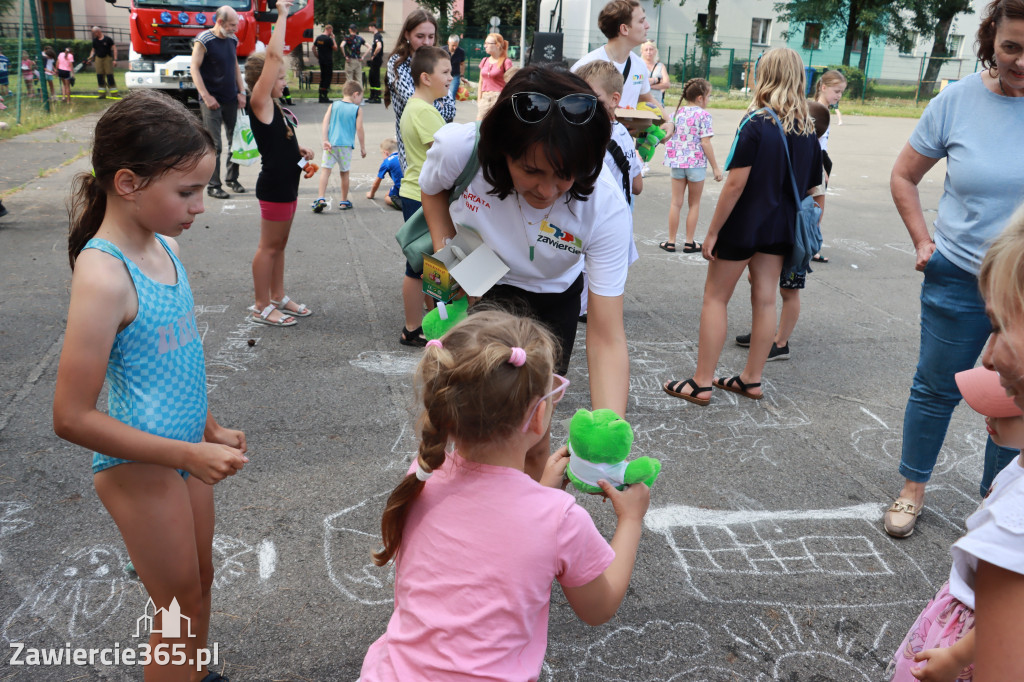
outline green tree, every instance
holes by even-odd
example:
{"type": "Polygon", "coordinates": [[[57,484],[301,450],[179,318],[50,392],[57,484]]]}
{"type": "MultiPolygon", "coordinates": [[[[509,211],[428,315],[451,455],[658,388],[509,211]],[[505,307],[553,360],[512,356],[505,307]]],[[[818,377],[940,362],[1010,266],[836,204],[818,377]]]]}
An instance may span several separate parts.
{"type": "Polygon", "coordinates": [[[429,10],[438,17],[439,36],[437,42],[440,46],[443,42],[440,37],[445,35],[449,30],[450,25],[449,16],[453,9],[454,5],[454,0],[417,0],[421,6],[429,10]]]}
{"type": "MultiPolygon", "coordinates": [[[[706,24],[703,26],[697,25],[696,36],[697,40],[701,46],[701,58],[699,74],[706,76],[710,73],[710,64],[712,56],[714,56],[714,39],[717,29],[717,8],[718,0],[707,0],[706,24]]],[[[681,3],[686,0],[681,0],[681,3]]]]}
{"type": "Polygon", "coordinates": [[[320,24],[331,24],[335,29],[336,40],[340,43],[347,33],[347,27],[353,23],[360,25],[364,23],[360,12],[367,4],[361,0],[316,0],[314,4],[314,20],[320,24]]]}
{"type": "MultiPolygon", "coordinates": [[[[511,26],[514,30],[508,35],[502,36],[512,44],[517,40],[522,17],[522,0],[466,0],[465,5],[466,10],[465,17],[467,27],[480,30],[487,30],[490,17],[495,16],[500,17],[502,25],[511,26]]],[[[527,0],[527,39],[531,37],[536,28],[540,0],[527,0]]]]}
{"type": "Polygon", "coordinates": [[[906,43],[909,34],[905,15],[901,12],[903,0],[787,0],[775,3],[778,20],[789,23],[791,27],[808,23],[815,23],[821,25],[821,41],[825,42],[842,36],[844,40],[843,65],[849,66],[854,48],[861,41],[859,69],[865,70],[867,66],[869,40],[873,36],[885,36],[887,40],[900,44],[906,43]]]}
{"type": "Polygon", "coordinates": [[[912,25],[922,36],[931,35],[933,42],[928,63],[923,76],[923,81],[920,85],[920,95],[925,98],[930,97],[934,89],[936,80],[943,63],[942,58],[949,56],[950,50],[947,41],[954,20],[960,13],[973,13],[972,0],[907,0],[907,9],[913,17],[911,21],[912,25]]]}

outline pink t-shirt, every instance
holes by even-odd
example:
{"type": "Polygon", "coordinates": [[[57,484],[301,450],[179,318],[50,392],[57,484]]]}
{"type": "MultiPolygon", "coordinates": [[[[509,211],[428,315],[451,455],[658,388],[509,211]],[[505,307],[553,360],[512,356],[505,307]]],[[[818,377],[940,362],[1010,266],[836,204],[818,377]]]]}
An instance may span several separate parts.
{"type": "Polygon", "coordinates": [[[674,119],[675,129],[672,136],[666,141],[666,148],[664,164],[672,168],[703,168],[707,166],[707,160],[701,145],[701,138],[713,136],[711,115],[704,109],[698,106],[683,106],[676,112],[674,119]]]}
{"type": "Polygon", "coordinates": [[[428,481],[410,509],[395,567],[395,606],[386,633],[368,648],[359,682],[437,680],[490,680],[502,682],[537,680],[546,650],[551,586],[553,578],[569,588],[584,585],[599,577],[615,558],[613,550],[597,530],[589,514],[565,491],[541,486],[522,472],[506,467],[477,464],[452,454],[428,481]]]}
{"type": "Polygon", "coordinates": [[[488,91],[501,92],[505,85],[504,75],[513,65],[510,59],[506,58],[502,64],[493,64],[489,56],[481,60],[480,69],[480,91],[486,92],[488,91]]]}
{"type": "Polygon", "coordinates": [[[57,67],[59,70],[70,71],[73,69],[74,61],[74,55],[65,52],[61,52],[57,58],[57,67]]]}

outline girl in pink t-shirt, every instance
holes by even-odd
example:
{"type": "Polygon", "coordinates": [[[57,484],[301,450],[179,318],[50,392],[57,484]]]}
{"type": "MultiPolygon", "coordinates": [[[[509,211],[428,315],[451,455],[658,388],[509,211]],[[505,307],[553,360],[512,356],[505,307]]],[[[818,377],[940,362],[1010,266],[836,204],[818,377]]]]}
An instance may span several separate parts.
{"type": "Polygon", "coordinates": [[[481,120],[493,106],[507,81],[506,74],[513,66],[512,61],[507,57],[508,43],[499,33],[491,33],[485,38],[484,49],[488,56],[483,58],[480,63],[480,75],[478,84],[477,101],[478,106],[477,120],[481,120]]]}
{"type": "Polygon", "coordinates": [[[584,622],[595,626],[612,618],[621,603],[630,580],[650,491],[643,483],[619,491],[603,480],[600,486],[613,504],[619,522],[610,546],[571,495],[560,489],[568,459],[565,447],[548,457],[540,483],[524,473],[528,452],[548,433],[553,408],[570,382],[553,373],[556,344],[550,333],[536,322],[494,309],[472,314],[441,339],[428,342],[417,372],[424,408],[420,418],[421,439],[415,464],[387,501],[382,521],[383,548],[373,556],[377,566],[395,560],[395,608],[384,635],[370,646],[362,666],[360,682],[435,680],[489,680],[505,682],[537,680],[545,655],[552,580],[557,579],[571,607],[584,622]]]}
{"type": "Polygon", "coordinates": [[[33,94],[33,89],[36,76],[36,62],[30,58],[28,52],[22,51],[21,74],[26,87],[27,96],[31,97],[33,94]]]}
{"type": "Polygon", "coordinates": [[[681,97],[672,120],[665,124],[667,136],[664,164],[671,169],[672,186],[668,222],[668,240],[659,244],[662,249],[671,252],[677,251],[676,239],[684,196],[688,195],[688,211],[686,221],[686,240],[681,250],[685,253],[695,253],[701,251],[701,244],[695,241],[695,234],[699,213],[700,200],[708,163],[712,166],[715,180],[721,182],[724,176],[717,163],[711,143],[713,134],[711,117],[706,109],[712,86],[706,79],[694,78],[684,84],[681,97]]]}

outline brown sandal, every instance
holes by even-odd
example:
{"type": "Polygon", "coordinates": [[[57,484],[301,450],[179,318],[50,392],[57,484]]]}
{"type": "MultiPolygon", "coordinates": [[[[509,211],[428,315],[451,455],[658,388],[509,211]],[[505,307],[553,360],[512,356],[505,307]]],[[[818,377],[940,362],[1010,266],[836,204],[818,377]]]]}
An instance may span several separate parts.
{"type": "Polygon", "coordinates": [[[695,396],[700,393],[713,391],[713,387],[701,387],[697,385],[693,378],[683,381],[669,381],[663,385],[663,390],[668,394],[674,397],[681,398],[698,405],[705,406],[710,403],[710,398],[699,398],[695,396]],[[687,386],[693,387],[691,393],[684,393],[680,389],[687,386]]]}
{"type": "Polygon", "coordinates": [[[738,394],[753,400],[760,400],[764,398],[763,393],[759,394],[751,394],[749,389],[761,387],[761,382],[756,383],[746,384],[741,380],[739,374],[727,379],[716,378],[713,382],[714,387],[718,388],[738,394]]]}

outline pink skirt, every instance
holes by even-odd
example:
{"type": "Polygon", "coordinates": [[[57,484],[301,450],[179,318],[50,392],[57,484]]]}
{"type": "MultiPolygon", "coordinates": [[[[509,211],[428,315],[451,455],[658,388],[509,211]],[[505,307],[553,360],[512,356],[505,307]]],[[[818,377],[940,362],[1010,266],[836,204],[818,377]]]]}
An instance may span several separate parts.
{"type": "MultiPolygon", "coordinates": [[[[974,626],[974,612],[950,594],[947,580],[918,617],[890,662],[886,671],[892,682],[916,682],[916,678],[910,672],[912,667],[916,668],[927,663],[914,661],[914,656],[921,651],[937,648],[947,648],[962,639],[974,626]]],[[[960,682],[970,682],[973,678],[973,664],[964,668],[956,679],[960,682]]]]}

